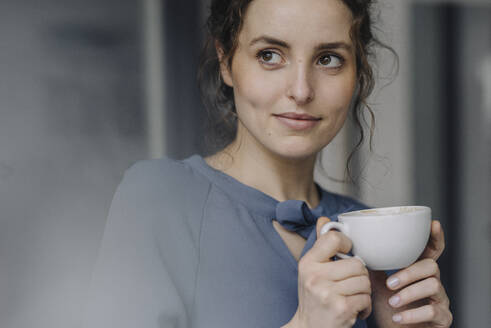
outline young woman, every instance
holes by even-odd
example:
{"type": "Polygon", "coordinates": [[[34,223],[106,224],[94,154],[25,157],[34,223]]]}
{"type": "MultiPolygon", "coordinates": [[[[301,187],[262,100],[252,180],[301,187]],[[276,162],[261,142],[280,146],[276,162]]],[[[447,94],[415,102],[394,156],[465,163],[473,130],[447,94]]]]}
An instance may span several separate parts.
{"type": "Polygon", "coordinates": [[[322,225],[344,212],[365,207],[352,199],[324,191],[314,182],[313,171],[317,155],[339,132],[350,110],[360,115],[373,84],[372,71],[367,59],[376,41],[371,34],[370,1],[350,0],[213,0],[208,24],[213,53],[204,60],[202,80],[208,100],[222,119],[219,133],[231,138],[220,151],[206,158],[195,155],[183,161],[165,159],[140,162],[128,170],[113,200],[94,278],[86,327],[295,327],[302,328],[368,326],[397,327],[403,324],[412,324],[416,327],[449,327],[452,320],[448,299],[440,281],[437,260],[444,248],[443,232],[437,221],[433,222],[430,241],[421,259],[409,267],[387,277],[384,272],[371,272],[357,259],[332,260],[337,252],[349,252],[352,243],[344,234],[334,231],[319,235],[322,225]]]}

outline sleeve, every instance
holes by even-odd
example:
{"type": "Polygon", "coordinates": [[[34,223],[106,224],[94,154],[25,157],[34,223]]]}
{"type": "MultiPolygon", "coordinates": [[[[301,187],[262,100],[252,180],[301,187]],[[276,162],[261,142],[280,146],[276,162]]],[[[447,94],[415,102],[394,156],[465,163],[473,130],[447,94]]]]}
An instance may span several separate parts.
{"type": "Polygon", "coordinates": [[[366,323],[368,328],[377,328],[377,327],[373,313],[367,318],[366,323]]]}
{"type": "Polygon", "coordinates": [[[161,258],[153,227],[153,219],[137,201],[142,198],[141,182],[135,181],[135,175],[127,172],[116,192],[111,205],[97,262],[94,270],[86,309],[82,326],[86,328],[106,328],[110,327],[127,328],[134,327],[155,328],[159,327],[170,328],[181,328],[188,327],[188,319],[184,304],[169,272],[161,258]]]}

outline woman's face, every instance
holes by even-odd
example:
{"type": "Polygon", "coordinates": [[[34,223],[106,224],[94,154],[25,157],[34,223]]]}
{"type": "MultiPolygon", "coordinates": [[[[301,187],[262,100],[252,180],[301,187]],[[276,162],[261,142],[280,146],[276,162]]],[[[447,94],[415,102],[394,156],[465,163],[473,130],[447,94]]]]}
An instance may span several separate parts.
{"type": "Polygon", "coordinates": [[[226,84],[233,87],[237,114],[239,118],[238,138],[247,137],[257,145],[279,156],[294,159],[312,157],[332,140],[344,124],[356,83],[356,64],[354,48],[349,35],[352,21],[351,11],[340,0],[254,0],[248,7],[238,41],[238,47],[234,55],[230,69],[222,63],[222,75],[226,84]]]}

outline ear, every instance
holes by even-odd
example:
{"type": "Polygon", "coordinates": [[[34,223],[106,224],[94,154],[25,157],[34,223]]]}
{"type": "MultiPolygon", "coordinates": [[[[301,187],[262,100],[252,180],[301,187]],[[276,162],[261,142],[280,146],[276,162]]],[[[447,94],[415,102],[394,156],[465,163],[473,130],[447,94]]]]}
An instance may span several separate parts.
{"type": "Polygon", "coordinates": [[[233,88],[233,81],[231,72],[231,68],[230,68],[227,60],[226,60],[222,46],[220,45],[218,41],[215,41],[215,46],[218,58],[220,65],[220,73],[223,80],[226,85],[233,88]]]}

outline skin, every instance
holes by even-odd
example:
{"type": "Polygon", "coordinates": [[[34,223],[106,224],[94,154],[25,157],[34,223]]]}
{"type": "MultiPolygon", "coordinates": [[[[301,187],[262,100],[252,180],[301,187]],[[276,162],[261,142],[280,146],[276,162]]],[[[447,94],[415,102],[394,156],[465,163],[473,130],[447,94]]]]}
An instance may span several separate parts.
{"type": "Polygon", "coordinates": [[[302,199],[314,207],[319,201],[312,174],[317,153],[332,140],[344,124],[356,83],[356,66],[352,43],[349,36],[351,13],[342,4],[335,1],[287,1],[279,6],[278,2],[258,0],[251,3],[247,11],[243,28],[239,35],[239,44],[230,67],[223,61],[222,76],[226,84],[233,87],[237,112],[239,119],[237,138],[226,150],[209,159],[210,163],[235,178],[268,194],[279,200],[302,199]],[[306,113],[320,119],[314,128],[301,131],[289,129],[273,115],[287,112],[306,113]],[[319,44],[341,42],[348,46],[329,50],[315,50],[319,44]],[[286,47],[261,40],[251,45],[252,41],[263,36],[271,37],[290,45],[286,47]],[[262,50],[270,52],[258,58],[262,50]],[[267,63],[268,55],[273,56],[267,63]],[[330,63],[321,65],[329,59],[330,63]],[[342,57],[343,64],[339,65],[342,57]]]}
{"type": "MultiPolygon", "coordinates": [[[[305,200],[312,208],[318,204],[319,198],[313,179],[315,159],[319,151],[331,142],[344,124],[356,84],[356,57],[349,34],[353,17],[350,11],[340,0],[283,0],[280,5],[276,0],[254,0],[245,14],[243,27],[239,34],[239,44],[230,67],[218,43],[217,50],[221,63],[221,75],[226,84],[233,88],[238,118],[237,138],[224,150],[206,159],[209,165],[281,201],[289,199],[305,200]],[[307,114],[315,118],[316,122],[312,127],[299,130],[283,123],[277,116],[287,112],[307,114]],[[318,46],[329,44],[329,50],[318,46]]],[[[319,218],[317,225],[318,237],[316,243],[299,261],[299,307],[287,327],[309,328],[322,327],[352,327],[357,317],[366,318],[373,310],[379,327],[397,327],[404,323],[416,323],[415,327],[449,327],[452,318],[447,297],[440,281],[437,260],[444,248],[443,232],[438,222],[433,222],[430,243],[419,261],[391,277],[386,277],[383,272],[369,272],[358,259],[331,260],[337,252],[348,253],[352,242],[342,233],[334,231],[319,236],[320,227],[327,222],[328,218],[319,218]],[[388,300],[394,296],[399,296],[400,302],[391,306],[388,300]],[[389,287],[388,282],[393,278],[399,278],[399,285],[389,287]],[[398,323],[394,322],[398,314],[402,320],[398,323]]],[[[292,253],[298,255],[305,242],[301,237],[274,225],[292,253]]]]}

